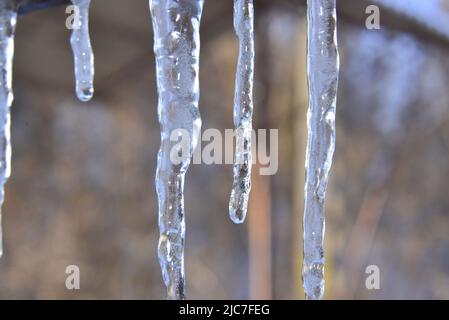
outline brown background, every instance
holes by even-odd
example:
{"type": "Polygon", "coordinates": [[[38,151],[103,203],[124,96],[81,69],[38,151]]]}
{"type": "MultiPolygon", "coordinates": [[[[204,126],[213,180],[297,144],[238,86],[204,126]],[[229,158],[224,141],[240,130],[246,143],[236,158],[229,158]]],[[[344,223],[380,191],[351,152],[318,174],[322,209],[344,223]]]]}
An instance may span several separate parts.
{"type": "MultiPolygon", "coordinates": [[[[156,254],[158,234],[154,176],[157,150],[159,146],[151,24],[147,1],[93,0],[91,10],[91,37],[96,60],[96,92],[93,102],[82,104],[74,97],[73,63],[63,7],[34,12],[20,18],[18,22],[14,66],[15,100],[12,113],[13,172],[7,186],[3,214],[5,252],[0,262],[0,298],[136,299],[162,299],[165,295],[156,254]],[[65,288],[65,267],[72,264],[79,265],[81,272],[81,291],[70,291],[65,288]]],[[[447,44],[443,38],[408,21],[396,26],[386,11],[381,30],[368,31],[364,27],[363,12],[341,3],[344,11],[338,24],[342,67],[337,120],[337,146],[327,202],[326,251],[326,298],[449,298],[449,199],[448,194],[449,112],[447,44]],[[377,264],[381,271],[381,290],[372,291],[365,289],[365,266],[377,264]]],[[[300,276],[306,111],[305,32],[304,7],[291,1],[256,1],[256,50],[255,115],[257,128],[279,128],[279,172],[270,178],[254,175],[248,224],[234,226],[226,216],[232,169],[229,165],[193,165],[187,174],[186,185],[187,234],[186,255],[187,294],[190,299],[259,298],[292,299],[302,297],[300,276]]],[[[232,105],[237,46],[232,24],[232,1],[207,0],[202,23],[201,72],[201,110],[204,128],[232,129],[232,105]]]]}

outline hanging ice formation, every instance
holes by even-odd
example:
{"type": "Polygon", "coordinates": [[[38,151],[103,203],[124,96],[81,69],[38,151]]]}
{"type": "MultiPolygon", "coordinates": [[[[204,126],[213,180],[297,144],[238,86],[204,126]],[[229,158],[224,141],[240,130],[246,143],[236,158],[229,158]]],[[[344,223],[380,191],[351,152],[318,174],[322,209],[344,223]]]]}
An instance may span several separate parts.
{"type": "Polygon", "coordinates": [[[229,206],[229,210],[230,216],[234,223],[240,223],[244,222],[246,216],[249,196],[251,185],[251,166],[252,162],[251,151],[252,116],[253,112],[253,85],[254,63],[254,17],[253,0],[234,0],[234,27],[240,43],[236,77],[235,84],[234,107],[233,114],[236,133],[236,150],[233,169],[233,183],[229,206]]]}
{"type": "Polygon", "coordinates": [[[307,115],[308,137],[306,160],[305,206],[303,223],[304,233],[304,251],[302,276],[306,299],[321,299],[324,292],[324,259],[323,242],[325,226],[324,206],[325,196],[335,145],[335,118],[339,65],[339,58],[337,45],[336,22],[336,0],[307,0],[308,10],[307,14],[308,22],[308,51],[307,56],[309,95],[309,107],[307,115]]]}
{"type": "Polygon", "coordinates": [[[184,194],[184,178],[200,135],[201,121],[198,107],[199,97],[199,63],[200,41],[199,29],[204,0],[149,0],[153,24],[158,94],[158,115],[161,128],[161,144],[158,155],[156,178],[156,186],[158,197],[160,235],[158,249],[159,260],[169,299],[185,299],[184,252],[185,230],[184,194]],[[173,161],[171,154],[174,149],[177,155],[181,150],[176,149],[177,142],[170,138],[174,132],[189,134],[188,152],[181,153],[179,161],[173,161]]]}
{"type": "MultiPolygon", "coordinates": [[[[14,50],[14,36],[17,18],[17,10],[13,0],[5,0],[0,3],[0,208],[4,200],[4,187],[10,175],[11,167],[10,168],[11,154],[10,127],[10,109],[13,101],[12,82],[12,69],[14,50]]],[[[1,207],[0,210],[0,258],[3,252],[2,241],[1,218],[1,207]]]]}
{"type": "Polygon", "coordinates": [[[84,101],[88,101],[93,97],[94,91],[93,83],[94,77],[94,58],[91,46],[89,32],[89,14],[90,0],[71,0],[74,6],[76,7],[72,29],[71,39],[70,40],[74,57],[74,63],[76,87],[76,93],[79,100],[84,101]]]}

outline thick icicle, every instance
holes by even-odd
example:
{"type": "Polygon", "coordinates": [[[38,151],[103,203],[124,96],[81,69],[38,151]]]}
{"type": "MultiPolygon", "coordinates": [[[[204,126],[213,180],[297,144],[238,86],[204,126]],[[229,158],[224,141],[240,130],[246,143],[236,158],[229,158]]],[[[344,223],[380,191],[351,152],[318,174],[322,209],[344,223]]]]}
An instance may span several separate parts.
{"type": "Polygon", "coordinates": [[[324,292],[324,257],[323,244],[325,225],[324,206],[325,196],[335,145],[335,118],[339,65],[339,58],[337,45],[336,22],[336,0],[308,0],[308,51],[307,56],[309,95],[309,107],[307,115],[308,133],[308,139],[306,157],[306,174],[304,219],[303,223],[304,231],[304,251],[302,276],[306,299],[321,299],[324,292]]]}
{"type": "Polygon", "coordinates": [[[10,175],[11,169],[10,165],[11,157],[10,124],[10,109],[13,101],[12,82],[12,69],[14,50],[14,36],[17,17],[17,13],[14,1],[10,0],[0,2],[0,258],[3,252],[2,241],[1,218],[1,206],[4,200],[4,186],[10,175]]]}
{"type": "Polygon", "coordinates": [[[199,139],[201,122],[198,106],[199,98],[199,60],[200,42],[199,29],[204,0],[149,0],[152,17],[154,33],[154,49],[156,60],[158,95],[158,113],[161,130],[161,145],[158,155],[158,165],[156,175],[156,186],[158,197],[160,234],[158,252],[164,281],[166,285],[169,299],[185,299],[184,252],[185,230],[184,205],[184,198],[183,194],[185,174],[189,166],[191,157],[199,139]],[[170,138],[175,131],[181,134],[181,130],[189,135],[189,143],[187,152],[182,153],[178,164],[172,160],[171,154],[174,149],[177,155],[179,143],[170,138]]]}
{"type": "Polygon", "coordinates": [[[88,101],[93,97],[94,91],[93,80],[94,82],[94,57],[91,45],[89,33],[89,14],[90,0],[72,0],[72,3],[79,8],[79,19],[75,18],[70,41],[74,57],[75,78],[76,84],[76,93],[79,100],[84,101],[88,101]]]}
{"type": "Polygon", "coordinates": [[[233,169],[234,178],[233,183],[229,206],[229,210],[230,216],[234,223],[240,223],[244,222],[247,212],[248,200],[251,187],[251,166],[252,162],[251,151],[251,138],[253,106],[253,85],[254,63],[254,17],[253,0],[234,0],[234,27],[240,43],[235,85],[234,108],[234,124],[236,132],[236,150],[233,169]]]}

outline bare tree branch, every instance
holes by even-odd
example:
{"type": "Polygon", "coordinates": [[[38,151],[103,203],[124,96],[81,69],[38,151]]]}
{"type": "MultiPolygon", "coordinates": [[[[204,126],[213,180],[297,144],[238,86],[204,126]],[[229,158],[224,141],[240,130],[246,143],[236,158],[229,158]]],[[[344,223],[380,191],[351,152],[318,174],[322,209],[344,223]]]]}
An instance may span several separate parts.
{"type": "Polygon", "coordinates": [[[33,11],[44,9],[56,6],[70,3],[70,0],[16,0],[16,2],[19,7],[19,15],[23,15],[33,11]]]}
{"type": "MultiPolygon", "coordinates": [[[[382,6],[382,27],[392,30],[396,30],[409,33],[415,36],[423,41],[433,43],[437,45],[449,48],[449,38],[433,29],[421,21],[415,19],[406,13],[393,10],[387,7],[382,6]]],[[[366,0],[340,0],[338,3],[339,18],[343,21],[355,24],[361,27],[365,27],[365,20],[367,16],[365,12],[366,7],[372,2],[366,0]]],[[[70,0],[15,0],[20,7],[19,14],[23,15],[33,11],[70,3],[70,0]]],[[[275,8],[280,8],[295,9],[306,5],[306,0],[258,0],[256,4],[256,8],[258,12],[275,8]]],[[[209,6],[217,6],[222,7],[225,1],[211,0],[209,6]]],[[[217,10],[216,18],[221,20],[224,15],[217,10]]],[[[230,11],[226,13],[231,15],[230,11]]]]}

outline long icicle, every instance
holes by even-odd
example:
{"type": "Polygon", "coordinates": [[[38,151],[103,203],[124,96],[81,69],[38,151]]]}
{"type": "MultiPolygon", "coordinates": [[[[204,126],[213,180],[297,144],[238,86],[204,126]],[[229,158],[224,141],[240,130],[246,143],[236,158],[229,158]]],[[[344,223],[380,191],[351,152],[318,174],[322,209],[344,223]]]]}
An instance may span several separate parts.
{"type": "Polygon", "coordinates": [[[161,130],[161,145],[159,150],[156,177],[156,187],[158,196],[160,236],[158,250],[159,260],[169,299],[185,299],[184,250],[185,234],[184,189],[184,178],[189,165],[191,157],[199,139],[201,127],[201,120],[198,107],[199,99],[199,62],[200,40],[199,29],[204,0],[149,0],[152,18],[154,34],[154,49],[156,60],[158,97],[158,113],[161,130]],[[173,140],[173,133],[177,137],[183,132],[188,133],[189,144],[182,154],[178,163],[174,161],[172,153],[178,154],[179,143],[173,140]]]}
{"type": "Polygon", "coordinates": [[[91,45],[89,33],[89,9],[91,0],[72,0],[73,5],[78,8],[79,18],[75,14],[74,24],[72,27],[72,32],[70,40],[74,57],[74,63],[76,87],[76,93],[79,100],[84,101],[88,101],[93,97],[94,91],[94,57],[91,45]]]}
{"type": "Polygon", "coordinates": [[[325,195],[335,147],[335,119],[339,66],[339,58],[337,45],[336,20],[336,0],[308,0],[308,49],[307,56],[309,95],[309,107],[307,115],[308,137],[306,160],[305,204],[303,225],[304,231],[304,251],[302,276],[306,299],[321,299],[324,292],[324,254],[323,245],[325,225],[324,205],[325,195]]]}
{"type": "Polygon", "coordinates": [[[13,101],[12,82],[12,73],[14,50],[14,37],[17,18],[17,9],[13,0],[7,0],[0,3],[0,258],[3,253],[1,219],[1,209],[4,199],[4,187],[10,175],[11,169],[11,151],[10,128],[10,109],[13,101]]]}
{"type": "Polygon", "coordinates": [[[231,218],[234,223],[240,223],[244,222],[247,211],[249,195],[251,187],[251,167],[252,163],[251,144],[252,121],[253,107],[253,85],[254,63],[254,17],[253,0],[234,0],[234,27],[240,43],[236,77],[235,84],[234,107],[234,124],[236,132],[236,150],[233,169],[233,183],[229,206],[229,213],[231,218]]]}

